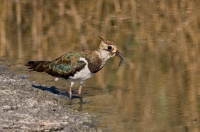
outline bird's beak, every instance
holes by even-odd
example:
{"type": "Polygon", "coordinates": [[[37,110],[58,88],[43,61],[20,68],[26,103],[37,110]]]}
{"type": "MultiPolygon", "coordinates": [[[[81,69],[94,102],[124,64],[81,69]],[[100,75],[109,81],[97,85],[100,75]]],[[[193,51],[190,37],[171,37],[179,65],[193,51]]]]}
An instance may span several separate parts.
{"type": "Polygon", "coordinates": [[[123,61],[123,59],[124,55],[122,53],[117,50],[115,53],[116,56],[120,58],[119,67],[123,61]]]}

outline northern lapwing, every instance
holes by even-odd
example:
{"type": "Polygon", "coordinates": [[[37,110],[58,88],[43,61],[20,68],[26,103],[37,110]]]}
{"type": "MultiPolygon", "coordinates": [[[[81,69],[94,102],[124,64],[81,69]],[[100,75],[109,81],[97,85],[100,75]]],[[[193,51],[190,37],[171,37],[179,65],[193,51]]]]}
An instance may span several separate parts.
{"type": "Polygon", "coordinates": [[[63,55],[52,61],[28,61],[26,65],[27,66],[34,71],[41,72],[45,72],[51,75],[56,77],[60,77],[65,79],[71,83],[69,91],[69,93],[70,105],[72,102],[72,87],[76,81],[80,83],[80,85],[78,90],[78,94],[80,98],[81,103],[82,101],[81,93],[82,87],[82,86],[85,80],[91,77],[100,70],[104,67],[108,59],[117,55],[120,59],[119,66],[123,61],[123,59],[124,55],[120,52],[117,49],[117,45],[112,42],[104,39],[100,36],[97,34],[98,36],[101,40],[100,46],[99,46],[98,50],[91,51],[87,50],[71,52],[69,52],[63,55]]]}

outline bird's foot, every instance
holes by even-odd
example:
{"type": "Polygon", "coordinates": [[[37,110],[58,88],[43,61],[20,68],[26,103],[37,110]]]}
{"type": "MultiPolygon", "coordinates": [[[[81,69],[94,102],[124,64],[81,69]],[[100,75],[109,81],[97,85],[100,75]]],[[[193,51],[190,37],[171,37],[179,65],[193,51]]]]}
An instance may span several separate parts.
{"type": "Polygon", "coordinates": [[[72,105],[72,99],[69,99],[69,105],[72,105]]]}
{"type": "Polygon", "coordinates": [[[80,102],[78,103],[83,104],[83,97],[81,96],[79,96],[80,102]]]}

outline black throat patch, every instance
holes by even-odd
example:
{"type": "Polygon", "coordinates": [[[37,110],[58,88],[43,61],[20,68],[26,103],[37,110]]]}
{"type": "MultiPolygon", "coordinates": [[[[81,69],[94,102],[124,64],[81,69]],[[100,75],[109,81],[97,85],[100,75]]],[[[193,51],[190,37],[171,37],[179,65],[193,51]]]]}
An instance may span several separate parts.
{"type": "Polygon", "coordinates": [[[94,54],[92,54],[90,59],[86,58],[86,59],[88,62],[88,67],[92,74],[93,73],[97,73],[100,69],[101,71],[100,65],[101,67],[102,61],[99,57],[99,56],[93,53],[94,54]]]}

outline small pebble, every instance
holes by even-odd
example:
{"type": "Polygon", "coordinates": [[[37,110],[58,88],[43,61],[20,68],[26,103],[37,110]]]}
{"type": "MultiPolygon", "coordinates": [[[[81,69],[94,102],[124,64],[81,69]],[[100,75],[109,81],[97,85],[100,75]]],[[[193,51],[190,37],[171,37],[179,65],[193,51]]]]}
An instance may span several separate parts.
{"type": "Polygon", "coordinates": [[[196,123],[197,121],[196,117],[193,121],[193,123],[196,123]]]}
{"type": "Polygon", "coordinates": [[[18,75],[17,77],[21,79],[26,79],[30,77],[27,75],[18,75]]]}
{"type": "Polygon", "coordinates": [[[3,109],[6,111],[11,110],[11,106],[7,105],[6,105],[2,107],[4,108],[3,109]]]}
{"type": "Polygon", "coordinates": [[[56,81],[60,80],[56,77],[55,80],[56,81]]]}

